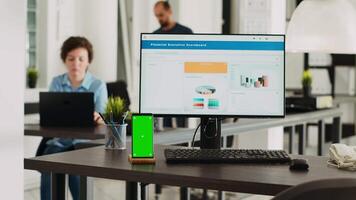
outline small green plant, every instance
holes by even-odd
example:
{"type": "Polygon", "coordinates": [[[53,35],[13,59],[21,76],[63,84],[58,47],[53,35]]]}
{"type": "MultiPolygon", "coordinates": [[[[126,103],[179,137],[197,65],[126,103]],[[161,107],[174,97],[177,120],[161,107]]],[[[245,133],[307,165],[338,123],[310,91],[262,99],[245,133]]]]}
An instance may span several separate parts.
{"type": "Polygon", "coordinates": [[[29,78],[37,79],[38,77],[38,71],[36,67],[34,66],[30,66],[32,67],[28,67],[27,74],[29,78]]]}
{"type": "Polygon", "coordinates": [[[34,88],[36,87],[36,83],[39,75],[37,68],[34,66],[30,66],[32,67],[28,67],[27,71],[27,75],[28,85],[30,88],[34,88]]]}
{"type": "MultiPolygon", "coordinates": [[[[129,111],[128,110],[124,100],[122,99],[123,98],[110,96],[106,105],[104,116],[107,121],[117,123],[121,123],[119,124],[125,123],[123,119],[124,119],[125,113],[129,111]]],[[[126,120],[127,119],[130,117],[126,116],[126,120]]],[[[128,115],[130,114],[129,112],[128,115]]]]}
{"type": "Polygon", "coordinates": [[[302,83],[303,87],[311,87],[312,83],[312,76],[310,70],[306,70],[303,72],[302,83]]]}

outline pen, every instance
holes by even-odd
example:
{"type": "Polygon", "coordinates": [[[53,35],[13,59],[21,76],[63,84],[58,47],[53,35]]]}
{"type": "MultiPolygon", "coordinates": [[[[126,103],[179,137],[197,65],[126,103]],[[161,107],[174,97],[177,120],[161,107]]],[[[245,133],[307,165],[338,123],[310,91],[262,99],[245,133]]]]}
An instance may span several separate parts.
{"type": "MultiPolygon", "coordinates": [[[[113,141],[114,142],[112,138],[109,138],[106,144],[106,146],[109,146],[110,144],[113,145],[113,141]]],[[[100,116],[103,120],[105,124],[110,125],[105,119],[103,115],[99,112],[98,112],[100,116]]],[[[113,131],[116,131],[112,129],[112,127],[109,128],[113,131]]]]}
{"type": "Polygon", "coordinates": [[[105,119],[103,115],[99,112],[100,117],[102,118],[105,124],[109,124],[108,123],[105,119]]]}
{"type": "Polygon", "coordinates": [[[125,124],[125,120],[128,115],[128,111],[126,111],[122,120],[122,124],[125,124]]]}
{"type": "MultiPolygon", "coordinates": [[[[114,137],[115,138],[120,139],[118,140],[122,141],[122,139],[119,133],[118,135],[118,131],[119,132],[115,126],[115,125],[112,121],[110,122],[106,121],[103,115],[99,112],[100,117],[104,120],[105,124],[109,125],[111,130],[112,130],[112,133],[114,137]]],[[[114,142],[110,140],[106,143],[109,144],[110,142],[114,142]]],[[[111,111],[111,117],[110,117],[112,120],[112,113],[111,111]]]]}

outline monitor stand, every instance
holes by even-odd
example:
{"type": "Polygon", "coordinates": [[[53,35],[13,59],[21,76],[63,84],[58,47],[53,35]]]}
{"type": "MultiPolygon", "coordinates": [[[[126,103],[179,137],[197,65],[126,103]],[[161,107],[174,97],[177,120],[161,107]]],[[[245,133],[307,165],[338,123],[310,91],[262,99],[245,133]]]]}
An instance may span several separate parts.
{"type": "Polygon", "coordinates": [[[217,118],[203,117],[201,117],[200,136],[200,148],[203,149],[220,149],[221,145],[221,119],[217,118]]]}

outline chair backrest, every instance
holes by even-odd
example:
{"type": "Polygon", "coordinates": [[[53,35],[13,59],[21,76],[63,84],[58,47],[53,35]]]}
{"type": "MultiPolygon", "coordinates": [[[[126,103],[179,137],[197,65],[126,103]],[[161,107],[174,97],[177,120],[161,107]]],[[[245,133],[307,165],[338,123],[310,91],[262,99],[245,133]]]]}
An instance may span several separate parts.
{"type": "Polygon", "coordinates": [[[107,83],[108,96],[117,96],[125,100],[125,102],[128,109],[130,105],[131,104],[127,88],[127,85],[125,81],[119,80],[121,81],[107,83]]]}
{"type": "Polygon", "coordinates": [[[352,200],[356,199],[356,178],[346,178],[344,179],[326,179],[314,181],[309,182],[295,186],[280,193],[271,200],[332,200],[352,200]]]}

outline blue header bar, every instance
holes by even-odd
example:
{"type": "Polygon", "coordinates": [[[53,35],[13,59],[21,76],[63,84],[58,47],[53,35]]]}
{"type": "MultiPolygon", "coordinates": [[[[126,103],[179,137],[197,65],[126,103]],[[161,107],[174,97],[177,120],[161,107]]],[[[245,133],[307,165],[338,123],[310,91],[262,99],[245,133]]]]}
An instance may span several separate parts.
{"type": "Polygon", "coordinates": [[[274,51],[284,51],[284,42],[265,42],[245,41],[195,41],[173,40],[142,40],[142,49],[180,49],[185,50],[183,49],[190,50],[253,50],[274,51]]]}

